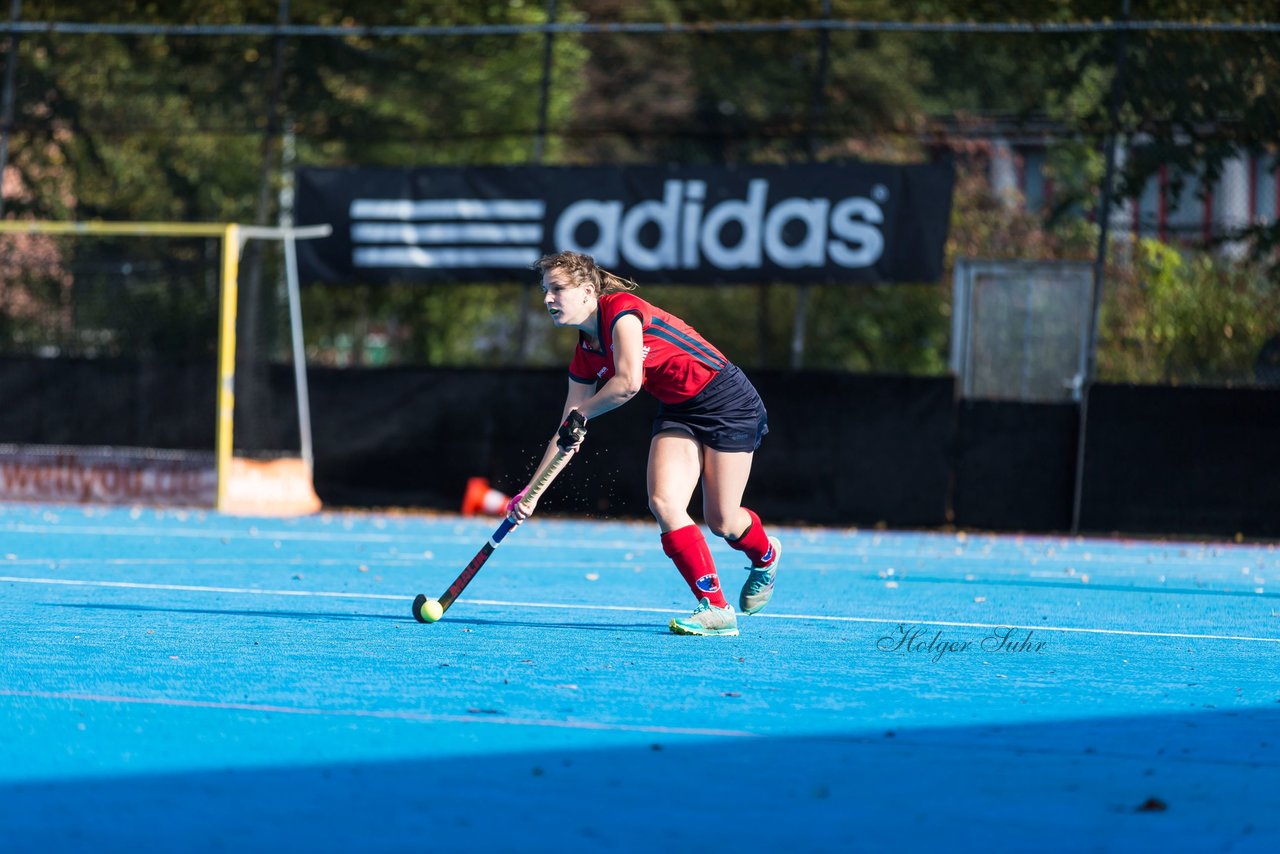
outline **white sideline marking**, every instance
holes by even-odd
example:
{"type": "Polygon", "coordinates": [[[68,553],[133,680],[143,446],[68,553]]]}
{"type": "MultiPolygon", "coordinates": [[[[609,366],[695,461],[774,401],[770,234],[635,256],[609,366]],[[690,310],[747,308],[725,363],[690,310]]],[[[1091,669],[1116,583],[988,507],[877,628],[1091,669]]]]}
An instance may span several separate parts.
{"type": "Polygon", "coordinates": [[[398,555],[389,557],[360,555],[349,558],[331,558],[319,559],[299,556],[284,558],[35,558],[23,558],[3,561],[0,565],[11,567],[31,566],[35,567],[110,566],[182,567],[187,566],[231,567],[259,566],[271,568],[295,569],[299,567],[349,567],[355,564],[373,564],[395,568],[420,567],[429,559],[419,557],[398,555]]]}
{"type": "MultiPolygon", "coordinates": [[[[1002,628],[1048,632],[1202,640],[1215,640],[1280,644],[1280,638],[1266,637],[1056,626],[926,620],[828,615],[784,614],[755,614],[749,619],[784,620],[878,624],[903,624],[946,627],[995,629],[1002,628]]],[[[191,592],[392,601],[411,601],[412,597],[407,595],[325,591],[290,590],[131,582],[0,576],[0,583],[14,583],[191,592]]],[[[469,598],[465,601],[471,604],[500,607],[672,614],[684,614],[689,609],[653,608],[617,605],[555,603],[469,598]]]]}
{"type": "MultiPolygon", "coordinates": [[[[439,533],[424,529],[419,531],[402,530],[377,532],[348,530],[332,531],[303,531],[273,528],[243,528],[229,529],[70,525],[47,525],[19,523],[11,525],[0,524],[0,531],[21,534],[36,534],[60,537],[75,535],[138,538],[142,537],[243,540],[262,542],[274,540],[303,542],[396,543],[407,541],[438,546],[442,544],[475,546],[485,541],[485,535],[479,532],[459,532],[439,533]]],[[[519,541],[530,547],[569,550],[624,549],[631,551],[639,549],[662,554],[656,537],[643,540],[614,539],[597,541],[552,538],[547,536],[527,536],[519,541]]]]}
{"type": "MultiPolygon", "coordinates": [[[[227,529],[160,527],[65,525],[41,525],[20,523],[0,528],[13,533],[32,534],[46,534],[55,536],[85,535],[90,536],[157,537],[163,538],[174,537],[204,539],[245,539],[257,541],[276,540],[331,542],[345,541],[354,542],[392,542],[405,539],[428,539],[427,534],[415,535],[405,532],[383,533],[347,531],[299,531],[270,528],[251,530],[247,528],[227,529]]],[[[446,536],[432,539],[450,539],[446,536]]]]}
{"type": "MultiPolygon", "coordinates": [[[[894,624],[993,629],[1002,628],[1037,631],[1187,639],[1244,641],[1280,644],[1280,638],[1182,633],[1155,632],[1128,630],[1030,625],[1014,625],[1003,623],[982,623],[827,615],[761,614],[752,615],[749,619],[763,619],[880,624],[894,624]]],[[[688,609],[663,609],[623,606],[565,604],[469,599],[470,603],[497,606],[557,609],[575,609],[662,613],[686,613],[688,609]]]]}
{"type": "Polygon", "coordinates": [[[1203,640],[1221,640],[1280,644],[1280,638],[1131,630],[996,623],[979,623],[948,621],[889,619],[858,617],[775,614],[755,614],[752,619],[762,617],[774,619],[823,620],[843,622],[893,624],[995,629],[1002,628],[1035,631],[1139,637],[1152,637],[1203,640]]]}
{"type": "Polygon", "coordinates": [[[756,737],[755,733],[733,730],[636,724],[618,724],[588,721],[546,720],[506,717],[499,715],[449,715],[399,710],[325,709],[246,703],[190,700],[174,698],[148,698],[73,692],[55,692],[0,689],[0,696],[205,709],[330,717],[353,717],[404,720],[431,723],[459,723],[539,727],[709,737],[756,737]]]}
{"type": "MultiPolygon", "coordinates": [[[[1022,564],[1052,568],[1064,563],[1083,571],[1130,571],[1137,565],[1154,572],[1154,567],[1143,565],[1144,556],[1116,550],[1112,542],[1103,540],[1024,539],[1011,554],[990,554],[986,544],[1001,538],[989,538],[962,543],[947,535],[932,535],[917,545],[892,536],[879,537],[864,533],[827,545],[809,542],[801,535],[786,547],[792,555],[830,556],[839,560],[833,565],[802,567],[818,571],[861,570],[908,560],[945,560],[956,564],[975,563],[1003,578],[1009,572],[1020,573],[1022,564]],[[1036,545],[1054,549],[1052,553],[1035,549],[1036,545]]],[[[423,543],[434,546],[483,543],[483,533],[434,532],[425,528],[407,531],[398,523],[391,530],[373,531],[348,529],[340,518],[325,524],[341,530],[307,531],[279,528],[210,528],[27,523],[0,524],[0,531],[29,534],[215,539],[262,541],[378,543],[423,543]]],[[[1256,572],[1276,571],[1277,565],[1272,548],[1223,542],[1169,543],[1161,541],[1133,541],[1163,552],[1158,563],[1165,573],[1188,571],[1211,574],[1224,572],[1236,578],[1240,561],[1254,559],[1256,572]]],[[[638,527],[635,539],[586,540],[551,536],[548,528],[520,540],[523,548],[568,551],[617,549],[657,556],[661,550],[642,523],[610,522],[638,527]]],[[[440,526],[479,524],[465,516],[456,520],[442,519],[440,526]]],[[[721,547],[712,542],[713,551],[721,547]]]]}
{"type": "Polygon", "coordinates": [[[34,578],[0,576],[0,582],[111,588],[237,594],[330,598],[342,598],[410,601],[404,595],[271,589],[204,586],[137,582],[77,580],[73,579],[34,578]]]}

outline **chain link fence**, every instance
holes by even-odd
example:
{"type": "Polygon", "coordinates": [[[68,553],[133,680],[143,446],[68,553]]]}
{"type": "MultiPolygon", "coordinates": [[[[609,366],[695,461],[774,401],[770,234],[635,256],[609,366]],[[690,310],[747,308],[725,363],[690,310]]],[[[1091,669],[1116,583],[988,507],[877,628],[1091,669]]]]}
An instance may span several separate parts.
{"type": "MultiPolygon", "coordinates": [[[[67,26],[53,16],[71,12],[25,5],[0,47],[11,83],[5,90],[5,217],[271,222],[288,213],[287,175],[298,165],[745,163],[954,160],[958,173],[945,276],[935,282],[848,286],[771,282],[707,287],[645,286],[640,294],[682,315],[745,366],[931,375],[951,371],[955,263],[970,259],[1092,263],[1099,253],[1099,211],[1109,210],[1110,232],[1098,325],[1096,378],[1116,382],[1246,384],[1276,382],[1280,300],[1273,273],[1280,111],[1267,85],[1275,25],[1151,24],[1102,21],[956,24],[877,20],[873,3],[823,2],[779,4],[712,2],[694,14],[657,3],[597,2],[504,4],[482,10],[446,3],[395,3],[344,19],[325,4],[230,4],[219,22],[123,3],[67,26]],[[1115,152],[1114,196],[1104,181],[1108,149],[1115,152]]],[[[24,235],[0,238],[0,352],[45,357],[206,358],[216,347],[216,265],[207,241],[123,242],[68,237],[51,242],[24,235]]],[[[302,296],[307,358],[314,366],[547,366],[563,364],[572,341],[545,321],[532,275],[526,280],[457,285],[308,283],[302,296]]],[[[240,335],[253,361],[288,362],[288,331],[275,246],[244,257],[240,335]]]]}

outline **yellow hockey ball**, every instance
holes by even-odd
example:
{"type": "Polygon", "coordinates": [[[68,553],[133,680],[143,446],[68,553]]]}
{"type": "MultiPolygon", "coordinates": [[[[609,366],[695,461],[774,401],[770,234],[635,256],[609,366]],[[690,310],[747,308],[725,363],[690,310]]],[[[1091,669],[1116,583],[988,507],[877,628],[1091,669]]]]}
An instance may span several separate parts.
{"type": "Polygon", "coordinates": [[[434,599],[428,599],[420,606],[420,614],[424,621],[430,623],[438,621],[443,616],[443,608],[438,600],[434,599]]]}

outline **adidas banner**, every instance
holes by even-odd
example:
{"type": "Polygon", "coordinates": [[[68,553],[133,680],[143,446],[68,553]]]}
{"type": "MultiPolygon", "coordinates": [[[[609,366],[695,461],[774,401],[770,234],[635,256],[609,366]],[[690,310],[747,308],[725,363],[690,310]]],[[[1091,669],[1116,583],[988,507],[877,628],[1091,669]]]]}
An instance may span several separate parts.
{"type": "Polygon", "coordinates": [[[295,216],[298,225],[331,224],[332,237],[297,243],[300,275],[304,281],[512,281],[532,276],[529,268],[541,255],[569,248],[592,255],[602,267],[644,283],[865,282],[929,282],[940,278],[954,176],[950,165],[807,164],[745,167],[515,167],[387,169],[305,169],[298,171],[295,216]]]}

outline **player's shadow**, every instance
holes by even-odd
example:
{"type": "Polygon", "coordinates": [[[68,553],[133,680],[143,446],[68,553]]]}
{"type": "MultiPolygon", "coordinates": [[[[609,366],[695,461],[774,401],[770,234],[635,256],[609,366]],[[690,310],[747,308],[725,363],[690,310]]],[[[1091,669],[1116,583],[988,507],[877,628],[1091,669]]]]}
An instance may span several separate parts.
{"type": "Polygon", "coordinates": [[[666,633],[666,627],[656,626],[654,622],[638,623],[595,623],[552,621],[490,619],[470,618],[445,618],[441,623],[481,626],[503,626],[548,629],[643,632],[666,633]]]}

